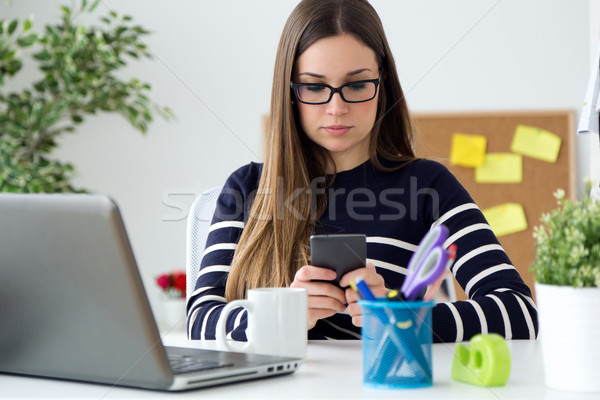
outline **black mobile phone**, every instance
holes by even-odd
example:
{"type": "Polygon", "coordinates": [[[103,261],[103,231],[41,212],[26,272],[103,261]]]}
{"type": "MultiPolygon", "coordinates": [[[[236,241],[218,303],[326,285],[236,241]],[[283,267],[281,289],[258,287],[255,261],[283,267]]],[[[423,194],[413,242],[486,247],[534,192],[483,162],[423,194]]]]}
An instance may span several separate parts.
{"type": "Polygon", "coordinates": [[[337,271],[337,276],[335,280],[330,282],[338,285],[341,278],[347,273],[355,269],[365,267],[366,261],[366,236],[363,234],[335,234],[333,235],[312,235],[310,238],[311,260],[311,265],[319,267],[328,268],[337,271]]]}

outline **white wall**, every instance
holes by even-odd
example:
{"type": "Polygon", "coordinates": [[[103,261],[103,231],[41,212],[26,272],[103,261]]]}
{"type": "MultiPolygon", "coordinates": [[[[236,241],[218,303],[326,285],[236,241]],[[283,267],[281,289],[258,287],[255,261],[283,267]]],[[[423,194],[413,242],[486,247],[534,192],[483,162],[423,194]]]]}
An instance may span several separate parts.
{"type": "MultiPolygon", "coordinates": [[[[175,110],[178,120],[168,123],[158,119],[144,138],[117,116],[102,116],[89,120],[77,133],[64,138],[56,156],[74,163],[80,172],[76,184],[114,197],[120,205],[146,285],[153,299],[158,293],[152,281],[158,273],[184,265],[185,214],[195,194],[209,187],[222,184],[231,171],[243,164],[261,158],[261,117],[268,109],[274,56],[281,29],[296,0],[221,0],[181,0],[163,1],[103,0],[97,11],[103,14],[109,9],[134,16],[134,20],[154,32],[146,41],[156,59],[133,64],[123,75],[133,74],[153,84],[152,99],[175,110]],[[174,202],[181,203],[180,209],[173,207],[174,202]]],[[[588,1],[552,0],[452,0],[408,1],[372,0],[386,28],[409,104],[413,111],[570,109],[579,110],[586,88],[590,55],[590,5],[588,1]]],[[[36,25],[56,20],[59,1],[17,0],[11,7],[1,6],[2,15],[36,15],[36,25]]],[[[589,165],[580,165],[579,171],[589,171],[589,165]]]]}

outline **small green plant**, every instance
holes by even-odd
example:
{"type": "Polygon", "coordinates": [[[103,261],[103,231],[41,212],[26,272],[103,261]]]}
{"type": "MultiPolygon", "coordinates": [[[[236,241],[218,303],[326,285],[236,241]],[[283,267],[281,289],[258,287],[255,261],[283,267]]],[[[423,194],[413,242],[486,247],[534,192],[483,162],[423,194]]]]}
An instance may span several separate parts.
{"type": "Polygon", "coordinates": [[[0,91],[0,192],[68,192],[85,191],[72,187],[71,180],[75,174],[75,166],[51,158],[50,154],[57,145],[56,139],[62,134],[75,131],[77,126],[83,123],[86,116],[100,112],[119,113],[135,128],[144,134],[155,113],[168,119],[173,115],[168,108],[157,107],[147,96],[152,86],[135,78],[123,80],[116,73],[127,65],[128,60],[152,56],[140,38],[150,32],[138,25],[133,25],[131,16],[120,16],[113,11],[100,18],[100,26],[88,26],[78,23],[78,17],[85,13],[92,13],[99,3],[82,0],[79,9],[61,6],[61,18],[58,23],[46,25],[42,31],[35,31],[32,17],[24,20],[0,20],[0,87],[4,86],[6,78],[14,76],[23,66],[24,55],[37,65],[42,77],[28,87],[18,91],[0,91]]]}
{"type": "Polygon", "coordinates": [[[550,212],[545,214],[540,218],[543,225],[534,227],[534,237],[536,241],[536,258],[531,268],[535,275],[536,282],[544,284],[578,287],[600,287],[600,202],[593,200],[590,196],[591,182],[587,183],[587,194],[581,202],[565,199],[565,190],[558,190],[554,195],[557,200],[558,207],[550,212]]]}

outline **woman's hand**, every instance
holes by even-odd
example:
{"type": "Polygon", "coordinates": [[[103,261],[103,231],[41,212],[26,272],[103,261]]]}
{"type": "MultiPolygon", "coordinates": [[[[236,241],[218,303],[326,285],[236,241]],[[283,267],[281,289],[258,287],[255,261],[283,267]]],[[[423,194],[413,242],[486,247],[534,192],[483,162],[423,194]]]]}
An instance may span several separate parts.
{"type": "Polygon", "coordinates": [[[348,303],[348,311],[352,318],[352,322],[355,326],[360,327],[362,326],[362,310],[357,302],[360,298],[358,294],[349,286],[351,281],[361,277],[369,287],[373,293],[375,297],[381,297],[385,296],[388,290],[385,286],[385,283],[383,277],[377,273],[374,265],[370,263],[367,263],[365,268],[356,269],[344,275],[340,281],[340,287],[347,287],[345,291],[346,302],[348,303]]]}
{"type": "Polygon", "coordinates": [[[294,279],[290,286],[294,288],[303,288],[307,290],[308,294],[308,329],[312,329],[319,319],[330,317],[338,312],[343,312],[346,308],[346,296],[342,289],[330,283],[324,282],[314,282],[314,280],[321,280],[330,281],[336,278],[336,272],[330,269],[317,267],[309,265],[305,265],[296,272],[294,279]]]}

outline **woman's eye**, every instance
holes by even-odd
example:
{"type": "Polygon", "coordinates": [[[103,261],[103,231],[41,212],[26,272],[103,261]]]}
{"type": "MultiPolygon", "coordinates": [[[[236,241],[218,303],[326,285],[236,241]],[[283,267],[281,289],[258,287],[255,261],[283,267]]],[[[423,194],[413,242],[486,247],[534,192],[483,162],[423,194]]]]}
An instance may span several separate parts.
{"type": "Polygon", "coordinates": [[[324,87],[322,86],[315,85],[311,86],[305,86],[306,90],[312,92],[319,92],[324,90],[324,87]]]}
{"type": "Polygon", "coordinates": [[[349,84],[348,87],[353,90],[357,90],[356,91],[365,89],[366,85],[365,83],[352,83],[354,84],[349,84]]]}

